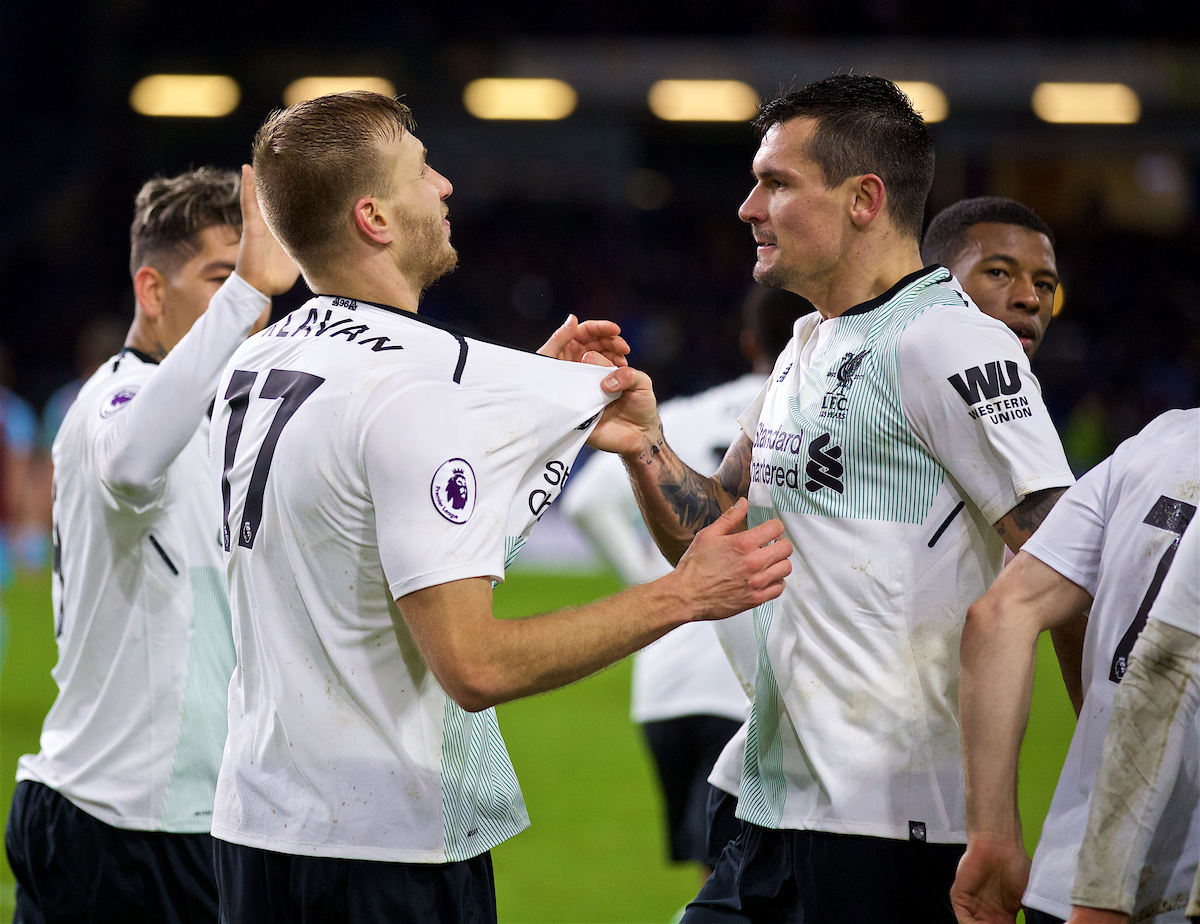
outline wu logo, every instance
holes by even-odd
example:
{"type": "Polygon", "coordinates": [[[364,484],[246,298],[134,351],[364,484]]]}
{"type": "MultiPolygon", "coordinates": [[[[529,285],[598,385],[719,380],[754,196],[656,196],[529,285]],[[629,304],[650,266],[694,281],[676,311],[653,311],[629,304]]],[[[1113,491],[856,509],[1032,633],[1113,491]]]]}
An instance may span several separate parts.
{"type": "Polygon", "coordinates": [[[988,362],[982,369],[978,366],[967,369],[964,373],[951,375],[948,380],[966,403],[970,406],[980,403],[982,397],[991,400],[1003,395],[1013,395],[1019,392],[1022,386],[1017,363],[1008,359],[1004,364],[1004,370],[1002,374],[999,361],[988,362]]]}
{"type": "Polygon", "coordinates": [[[836,370],[827,373],[827,377],[836,378],[836,383],[830,393],[834,395],[841,395],[847,392],[855,379],[859,377],[859,369],[870,352],[870,348],[857,353],[846,352],[836,370]]]}
{"type": "Polygon", "coordinates": [[[841,461],[842,447],[836,446],[826,449],[831,440],[830,433],[824,433],[809,444],[808,451],[809,460],[805,470],[806,477],[805,488],[812,493],[824,487],[830,488],[840,494],[845,490],[841,479],[844,471],[841,461]]]}

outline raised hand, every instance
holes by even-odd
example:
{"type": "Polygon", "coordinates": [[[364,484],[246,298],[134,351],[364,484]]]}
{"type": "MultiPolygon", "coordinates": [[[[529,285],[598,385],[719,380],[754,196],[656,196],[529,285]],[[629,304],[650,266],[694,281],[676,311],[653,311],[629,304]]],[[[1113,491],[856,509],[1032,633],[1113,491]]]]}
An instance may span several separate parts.
{"type": "Polygon", "coordinates": [[[601,354],[613,365],[624,367],[629,349],[627,342],[620,336],[620,328],[615,322],[603,320],[591,320],[580,323],[574,314],[570,314],[564,323],[554,332],[543,346],[537,350],[538,354],[568,361],[580,362],[587,353],[594,352],[601,354]]]}
{"type": "Polygon", "coordinates": [[[955,880],[950,891],[951,902],[959,924],[1014,924],[1029,874],[1030,860],[1023,847],[1014,841],[997,842],[978,838],[972,840],[959,863],[955,880]]]}
{"type": "Polygon", "coordinates": [[[242,165],[241,208],[243,226],[236,268],[237,274],[260,292],[269,296],[281,295],[292,288],[299,274],[299,269],[272,235],[263,218],[257,199],[253,167],[242,165]]]}
{"type": "Polygon", "coordinates": [[[771,519],[751,529],[743,528],[749,504],[743,497],[709,526],[699,531],[674,570],[686,592],[698,605],[697,619],[721,619],[748,610],[777,597],[783,592],[785,578],[791,571],[792,544],[783,536],[784,526],[779,519],[771,519]]]}
{"type": "MultiPolygon", "coordinates": [[[[661,426],[658,417],[656,400],[650,379],[646,374],[626,365],[621,365],[602,381],[601,388],[608,393],[622,392],[621,397],[607,406],[587,442],[594,448],[628,455],[649,451],[654,441],[662,439],[661,426]]],[[[597,352],[589,352],[582,360],[587,363],[604,366],[614,366],[612,362],[597,352]]]]}

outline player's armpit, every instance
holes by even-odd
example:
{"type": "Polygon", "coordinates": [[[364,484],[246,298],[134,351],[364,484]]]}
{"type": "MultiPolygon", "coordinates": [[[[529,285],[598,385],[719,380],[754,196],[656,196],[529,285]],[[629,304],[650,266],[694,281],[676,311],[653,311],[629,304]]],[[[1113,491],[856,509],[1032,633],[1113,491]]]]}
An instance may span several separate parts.
{"type": "Polygon", "coordinates": [[[1024,544],[1041,524],[1067,488],[1059,487],[1035,492],[1029,495],[994,525],[998,533],[1013,552],[1018,552],[1024,544]]]}

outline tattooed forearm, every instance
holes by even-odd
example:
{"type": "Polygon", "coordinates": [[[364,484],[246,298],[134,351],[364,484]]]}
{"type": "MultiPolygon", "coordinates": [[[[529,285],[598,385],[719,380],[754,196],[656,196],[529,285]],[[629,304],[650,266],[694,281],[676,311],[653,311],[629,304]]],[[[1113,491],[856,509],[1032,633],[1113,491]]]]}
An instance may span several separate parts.
{"type": "Polygon", "coordinates": [[[685,466],[681,479],[660,480],[659,486],[664,498],[686,531],[694,533],[715,521],[721,516],[722,510],[716,490],[717,486],[713,480],[701,477],[685,466]]]}
{"type": "Polygon", "coordinates": [[[1030,494],[995,525],[996,530],[1013,552],[1018,551],[1021,547],[1041,524],[1067,488],[1052,488],[1030,494]]]}
{"type": "Polygon", "coordinates": [[[748,437],[743,434],[731,445],[714,477],[718,481],[725,492],[735,499],[748,496],[750,477],[750,466],[752,451],[752,445],[748,437]]]}

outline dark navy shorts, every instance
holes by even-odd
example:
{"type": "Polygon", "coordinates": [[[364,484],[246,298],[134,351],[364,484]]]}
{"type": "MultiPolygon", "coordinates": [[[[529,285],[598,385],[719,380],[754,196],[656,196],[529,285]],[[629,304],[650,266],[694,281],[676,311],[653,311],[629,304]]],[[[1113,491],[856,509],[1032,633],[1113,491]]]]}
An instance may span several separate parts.
{"type": "Polygon", "coordinates": [[[707,780],[722,750],[739,728],[741,722],[714,715],[691,715],[644,723],[642,728],[655,761],[663,791],[670,842],[670,854],[673,861],[705,861],[707,823],[706,810],[710,786],[707,780]]]}
{"type": "Polygon", "coordinates": [[[1036,909],[1025,908],[1024,911],[1026,924],[1065,924],[1064,919],[1036,909]]]}
{"type": "Polygon", "coordinates": [[[949,845],[810,831],[769,829],[742,822],[741,834],[726,847],[710,877],[683,915],[682,924],[749,924],[841,924],[870,921],[874,924],[955,923],[948,893],[966,845],[949,845]]]}
{"type": "Polygon", "coordinates": [[[215,862],[220,898],[220,924],[386,924],[497,924],[494,883],[490,852],[465,861],[441,864],[415,864],[291,855],[238,845],[215,839],[215,862]]]}
{"type": "Polygon", "coordinates": [[[217,921],[217,889],[213,870],[212,839],[209,835],[132,831],[113,827],[93,817],[53,790],[35,781],[20,781],[15,790],[5,834],[7,857],[16,879],[16,909],[13,924],[103,924],[197,924],[217,921]]]}
{"type": "Polygon", "coordinates": [[[718,788],[710,785],[708,794],[707,809],[706,865],[713,869],[727,845],[740,835],[742,822],[736,817],[737,797],[718,788]]]}

